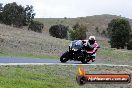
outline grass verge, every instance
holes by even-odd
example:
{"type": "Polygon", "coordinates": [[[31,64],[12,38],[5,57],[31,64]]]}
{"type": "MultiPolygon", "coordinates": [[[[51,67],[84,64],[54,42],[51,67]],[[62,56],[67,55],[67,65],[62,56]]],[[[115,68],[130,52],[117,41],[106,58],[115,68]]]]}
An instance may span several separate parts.
{"type": "MultiPolygon", "coordinates": [[[[127,84],[86,84],[83,86],[79,86],[76,82],[76,77],[78,70],[78,66],[62,65],[24,65],[26,66],[22,65],[23,66],[18,65],[10,66],[12,65],[9,65],[5,66],[0,66],[0,88],[130,88],[132,85],[131,83],[127,84]]],[[[84,66],[84,67],[87,72],[87,73],[98,74],[104,74],[115,73],[113,74],[119,73],[117,74],[122,73],[122,74],[125,73],[132,74],[131,69],[132,69],[131,67],[127,67],[105,66],[94,66],[86,65],[88,66],[84,66]]]]}
{"type": "Polygon", "coordinates": [[[42,55],[38,55],[30,53],[17,53],[19,54],[15,53],[0,53],[0,56],[9,56],[22,57],[26,57],[37,58],[46,59],[44,58],[49,59],[55,59],[60,58],[56,56],[42,55]]]}
{"type": "MultiPolygon", "coordinates": [[[[65,67],[65,69],[61,68],[61,65],[60,67],[56,66],[49,66],[46,65],[42,66],[0,66],[0,88],[65,88],[63,87],[68,88],[79,88],[79,86],[69,77],[71,76],[64,76],[67,74],[68,69],[70,69],[70,67],[65,67]],[[67,71],[64,72],[64,70],[67,70],[67,71]],[[74,84],[71,83],[74,82],[74,84]]],[[[68,71],[71,72],[71,71],[72,70],[68,71]]]]}
{"type": "Polygon", "coordinates": [[[108,57],[115,59],[132,59],[132,53],[131,53],[124,51],[119,50],[110,48],[103,48],[101,49],[97,52],[98,56],[102,56],[107,58],[108,57]]]}
{"type": "MultiPolygon", "coordinates": [[[[130,53],[125,51],[109,48],[100,48],[97,53],[98,56],[96,57],[101,56],[105,57],[108,58],[106,57],[113,59],[132,59],[132,53],[130,53]]],[[[59,57],[57,54],[56,56],[50,55],[45,55],[47,54],[41,55],[42,54],[38,55],[40,54],[25,53],[0,53],[0,56],[9,56],[24,57],[38,58],[45,59],[43,58],[50,59],[48,58],[53,59],[58,59],[59,57]]]]}

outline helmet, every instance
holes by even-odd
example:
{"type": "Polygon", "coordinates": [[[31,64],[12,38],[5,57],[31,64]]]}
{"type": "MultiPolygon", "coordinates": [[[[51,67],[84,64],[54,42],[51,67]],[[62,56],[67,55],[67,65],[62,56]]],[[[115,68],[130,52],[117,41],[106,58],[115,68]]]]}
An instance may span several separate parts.
{"type": "Polygon", "coordinates": [[[95,37],[96,36],[91,36],[90,35],[89,40],[96,40],[95,37]]]}
{"type": "Polygon", "coordinates": [[[94,44],[96,40],[95,37],[96,36],[90,36],[89,38],[89,42],[90,44],[94,44]]]}

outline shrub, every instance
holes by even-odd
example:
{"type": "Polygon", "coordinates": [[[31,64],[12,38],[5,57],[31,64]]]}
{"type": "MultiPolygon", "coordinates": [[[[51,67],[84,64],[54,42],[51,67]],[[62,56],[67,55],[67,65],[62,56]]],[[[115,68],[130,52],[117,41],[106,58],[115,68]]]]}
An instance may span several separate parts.
{"type": "Polygon", "coordinates": [[[132,50],[132,41],[129,41],[127,45],[127,49],[130,50],[132,50]]]}
{"type": "Polygon", "coordinates": [[[69,33],[71,40],[81,40],[86,38],[86,26],[78,24],[77,22],[73,27],[73,29],[69,31],[69,33]]]}
{"type": "Polygon", "coordinates": [[[67,35],[68,27],[60,24],[58,25],[54,25],[50,27],[49,31],[50,35],[57,38],[61,38],[62,39],[67,38],[67,35]]]}
{"type": "Polygon", "coordinates": [[[31,30],[37,32],[42,33],[42,30],[44,25],[41,23],[37,21],[32,21],[28,28],[28,30],[31,30]]]}
{"type": "Polygon", "coordinates": [[[125,44],[129,42],[129,38],[131,30],[131,28],[128,20],[124,19],[118,19],[120,18],[116,19],[113,19],[108,25],[108,29],[107,27],[108,34],[110,38],[110,43],[112,48],[119,48],[117,49],[122,48],[122,49],[126,46],[127,45],[125,44]]]}

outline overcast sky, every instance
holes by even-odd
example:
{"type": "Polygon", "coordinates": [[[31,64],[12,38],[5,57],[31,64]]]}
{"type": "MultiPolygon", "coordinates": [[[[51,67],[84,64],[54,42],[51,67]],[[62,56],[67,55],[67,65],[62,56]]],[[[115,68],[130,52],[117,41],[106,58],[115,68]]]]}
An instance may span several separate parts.
{"type": "Polygon", "coordinates": [[[120,15],[127,18],[131,18],[132,20],[132,0],[0,0],[0,3],[4,3],[4,4],[12,2],[17,2],[20,6],[20,4],[24,6],[29,5],[33,5],[34,7],[34,11],[36,14],[35,18],[36,17],[43,18],[57,18],[72,17],[70,18],[76,17],[80,17],[96,15],[107,14],[118,15],[118,16],[120,15]]]}

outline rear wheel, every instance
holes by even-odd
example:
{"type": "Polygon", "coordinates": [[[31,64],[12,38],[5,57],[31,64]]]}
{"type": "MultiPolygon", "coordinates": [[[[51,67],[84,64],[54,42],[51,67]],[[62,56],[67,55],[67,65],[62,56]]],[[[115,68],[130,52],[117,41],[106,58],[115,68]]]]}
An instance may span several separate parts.
{"type": "Polygon", "coordinates": [[[85,59],[81,60],[82,63],[85,64],[87,63],[87,59],[85,59]]]}
{"type": "Polygon", "coordinates": [[[69,60],[68,55],[68,51],[66,52],[60,57],[60,61],[63,63],[67,62],[69,60]]]}
{"type": "Polygon", "coordinates": [[[89,55],[85,56],[83,57],[85,58],[82,58],[81,62],[84,64],[88,63],[90,60],[90,59],[89,55]]]}

